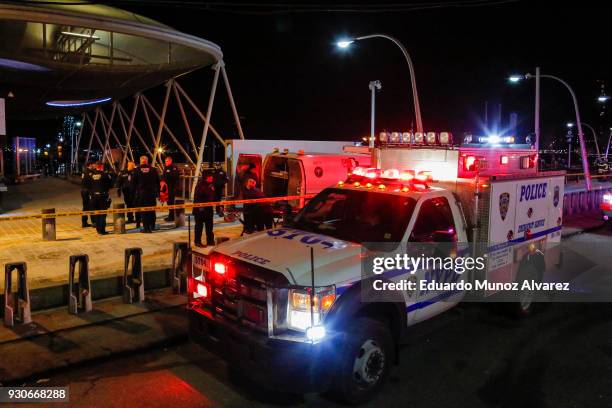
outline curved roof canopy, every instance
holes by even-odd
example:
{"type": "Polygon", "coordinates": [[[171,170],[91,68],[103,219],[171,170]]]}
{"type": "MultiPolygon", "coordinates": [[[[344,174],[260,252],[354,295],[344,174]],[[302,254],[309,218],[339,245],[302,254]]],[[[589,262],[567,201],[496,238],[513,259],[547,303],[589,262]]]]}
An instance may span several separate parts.
{"type": "Polygon", "coordinates": [[[87,109],[98,104],[122,98],[164,82],[171,78],[214,63],[223,58],[220,47],[209,41],[177,31],[156,21],[122,10],[102,5],[86,4],[76,0],[74,6],[63,0],[56,5],[52,2],[0,3],[0,97],[7,98],[7,116],[28,118],[58,116],[87,109]]]}

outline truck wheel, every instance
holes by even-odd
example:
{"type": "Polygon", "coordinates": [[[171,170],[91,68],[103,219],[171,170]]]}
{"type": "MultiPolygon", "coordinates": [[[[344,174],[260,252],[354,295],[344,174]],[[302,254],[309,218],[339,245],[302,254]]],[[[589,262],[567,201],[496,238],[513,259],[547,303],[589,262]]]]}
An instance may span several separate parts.
{"type": "Polygon", "coordinates": [[[395,346],[389,328],[381,322],[370,318],[359,318],[345,331],[345,339],[341,345],[340,357],[338,367],[330,395],[333,399],[337,399],[350,404],[359,404],[369,400],[377,393],[386,381],[392,365],[395,360],[395,346]]]}
{"type": "MultiPolygon", "coordinates": [[[[518,302],[512,304],[513,314],[518,317],[529,317],[534,311],[535,306],[534,301],[536,297],[536,292],[531,290],[521,290],[518,294],[518,302]]],[[[534,281],[539,282],[540,280],[537,269],[532,264],[526,264],[521,267],[518,273],[517,280],[520,288],[524,281],[534,281]]]]}

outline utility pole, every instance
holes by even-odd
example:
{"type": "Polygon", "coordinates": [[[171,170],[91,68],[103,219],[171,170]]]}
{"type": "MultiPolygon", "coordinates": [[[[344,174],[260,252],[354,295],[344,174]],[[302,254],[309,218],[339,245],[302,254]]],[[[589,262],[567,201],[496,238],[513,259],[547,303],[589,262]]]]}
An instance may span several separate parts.
{"type": "Polygon", "coordinates": [[[370,81],[369,86],[370,91],[371,89],[371,129],[369,143],[369,148],[374,148],[375,143],[375,99],[376,91],[381,89],[382,86],[380,80],[373,80],[375,81],[370,81]]]}

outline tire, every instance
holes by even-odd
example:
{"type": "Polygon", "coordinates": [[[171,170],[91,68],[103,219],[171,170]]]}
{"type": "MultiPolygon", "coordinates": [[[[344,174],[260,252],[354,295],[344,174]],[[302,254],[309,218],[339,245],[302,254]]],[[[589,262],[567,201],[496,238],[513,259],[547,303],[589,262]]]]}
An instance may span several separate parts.
{"type": "Polygon", "coordinates": [[[352,405],[360,404],[369,400],[379,392],[388,378],[391,368],[395,361],[395,344],[388,326],[381,322],[370,318],[359,318],[346,329],[344,339],[338,349],[341,353],[333,385],[328,395],[333,399],[352,405]]]}
{"type": "MultiPolygon", "coordinates": [[[[535,310],[535,306],[534,301],[536,297],[536,293],[533,291],[521,291],[518,295],[519,298],[517,302],[511,303],[511,311],[513,315],[519,318],[525,318],[531,316],[535,310]]],[[[524,281],[533,281],[540,282],[540,275],[535,267],[530,264],[525,264],[520,269],[517,276],[517,281],[520,287],[524,281]]]]}

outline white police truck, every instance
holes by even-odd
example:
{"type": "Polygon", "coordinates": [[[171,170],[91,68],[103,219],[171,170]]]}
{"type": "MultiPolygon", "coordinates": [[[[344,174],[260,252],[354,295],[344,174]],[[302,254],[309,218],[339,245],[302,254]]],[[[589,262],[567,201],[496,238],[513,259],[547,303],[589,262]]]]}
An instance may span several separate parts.
{"type": "MultiPolygon", "coordinates": [[[[466,145],[459,147],[448,145],[449,134],[413,134],[408,145],[387,142],[372,151],[373,168],[355,168],[346,180],[324,190],[314,197],[288,225],[225,242],[209,249],[193,248],[189,295],[190,338],[224,358],[228,363],[267,388],[295,392],[320,392],[328,390],[337,398],[355,404],[369,399],[382,387],[392,366],[397,363],[399,346],[410,334],[410,327],[450,309],[464,298],[465,292],[454,290],[405,290],[392,301],[367,301],[362,298],[363,258],[368,242],[391,243],[486,243],[474,246],[475,255],[485,258],[484,278],[490,283],[540,281],[545,270],[558,263],[562,221],[564,174],[559,172],[537,172],[535,152],[525,145],[466,145]]],[[[520,315],[528,315],[533,307],[533,291],[522,290],[513,306],[520,315]]],[[[441,280],[471,280],[475,276],[454,274],[436,275],[441,280]]],[[[407,276],[382,274],[381,279],[386,282],[398,282],[407,276]]],[[[408,274],[420,279],[432,278],[424,268],[408,274]]],[[[486,289],[485,296],[494,295],[495,289],[486,289]]]]}

